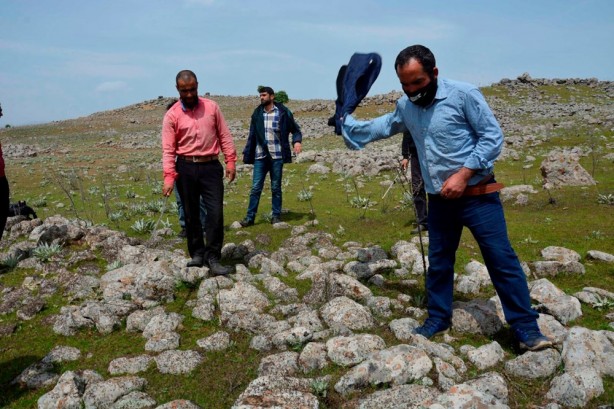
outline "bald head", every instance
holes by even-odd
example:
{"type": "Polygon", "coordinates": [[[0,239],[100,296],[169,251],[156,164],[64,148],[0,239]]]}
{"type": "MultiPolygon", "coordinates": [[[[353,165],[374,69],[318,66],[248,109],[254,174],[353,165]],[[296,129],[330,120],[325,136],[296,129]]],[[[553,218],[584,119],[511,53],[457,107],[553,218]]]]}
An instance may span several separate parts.
{"type": "Polygon", "coordinates": [[[176,79],[176,83],[178,84],[180,80],[184,81],[185,82],[189,82],[192,80],[197,83],[197,79],[196,75],[193,71],[189,70],[182,70],[177,74],[176,79]]]}

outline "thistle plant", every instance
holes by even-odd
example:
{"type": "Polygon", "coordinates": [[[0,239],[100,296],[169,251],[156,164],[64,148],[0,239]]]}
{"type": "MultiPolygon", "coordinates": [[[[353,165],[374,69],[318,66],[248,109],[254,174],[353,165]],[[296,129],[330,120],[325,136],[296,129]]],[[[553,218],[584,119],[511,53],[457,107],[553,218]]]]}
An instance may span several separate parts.
{"type": "Polygon", "coordinates": [[[315,212],[312,201],[313,195],[311,188],[307,189],[303,186],[303,188],[299,191],[297,195],[297,199],[302,202],[307,201],[309,202],[310,208],[310,213],[312,217],[315,217],[315,212]]]}
{"type": "Polygon", "coordinates": [[[595,309],[600,311],[604,309],[607,310],[614,308],[614,300],[610,299],[607,297],[601,297],[598,295],[596,295],[596,301],[592,303],[592,307],[595,309]]]}
{"type": "Polygon", "coordinates": [[[614,205],[614,194],[598,194],[597,201],[599,204],[614,205]]]}
{"type": "Polygon", "coordinates": [[[43,262],[50,260],[54,256],[60,253],[62,249],[61,245],[54,243],[50,244],[44,243],[37,247],[32,250],[33,256],[37,258],[43,262]]]}
{"type": "Polygon", "coordinates": [[[17,265],[21,259],[21,256],[11,255],[3,259],[0,263],[5,269],[9,270],[9,271],[14,269],[17,265]]]}
{"type": "Polygon", "coordinates": [[[133,225],[131,227],[132,230],[139,234],[151,232],[154,228],[155,222],[151,220],[140,219],[136,221],[135,221],[133,225]]]}
{"type": "Polygon", "coordinates": [[[328,382],[324,379],[313,379],[311,383],[311,389],[314,394],[314,395],[318,396],[322,398],[326,398],[327,394],[328,386],[328,382]]]}

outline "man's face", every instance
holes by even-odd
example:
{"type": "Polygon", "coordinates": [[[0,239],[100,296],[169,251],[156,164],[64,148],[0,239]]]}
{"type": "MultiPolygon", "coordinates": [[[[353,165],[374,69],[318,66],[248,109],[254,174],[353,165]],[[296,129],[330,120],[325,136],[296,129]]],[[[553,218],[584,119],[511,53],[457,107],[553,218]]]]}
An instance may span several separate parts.
{"type": "Polygon", "coordinates": [[[186,108],[192,109],[198,105],[198,84],[194,78],[185,79],[181,78],[177,81],[176,87],[179,93],[180,98],[186,108]]]}
{"type": "Polygon", "coordinates": [[[274,94],[270,94],[266,92],[262,92],[259,94],[260,96],[261,105],[266,106],[274,102],[274,94]]]}
{"type": "Polygon", "coordinates": [[[397,74],[403,90],[407,94],[412,94],[426,87],[432,81],[437,79],[438,73],[437,66],[433,70],[433,78],[426,73],[421,63],[415,59],[411,58],[409,62],[404,65],[397,68],[397,74]]]}

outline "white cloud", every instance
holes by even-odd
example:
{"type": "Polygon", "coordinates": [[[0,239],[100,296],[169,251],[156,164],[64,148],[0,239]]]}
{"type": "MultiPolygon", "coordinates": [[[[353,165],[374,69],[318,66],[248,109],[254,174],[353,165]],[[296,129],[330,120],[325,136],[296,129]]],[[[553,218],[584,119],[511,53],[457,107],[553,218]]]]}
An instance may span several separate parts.
{"type": "Polygon", "coordinates": [[[94,89],[96,90],[94,91],[103,93],[110,92],[114,92],[120,90],[125,90],[127,86],[126,82],[122,81],[108,81],[100,84],[94,89]]]}

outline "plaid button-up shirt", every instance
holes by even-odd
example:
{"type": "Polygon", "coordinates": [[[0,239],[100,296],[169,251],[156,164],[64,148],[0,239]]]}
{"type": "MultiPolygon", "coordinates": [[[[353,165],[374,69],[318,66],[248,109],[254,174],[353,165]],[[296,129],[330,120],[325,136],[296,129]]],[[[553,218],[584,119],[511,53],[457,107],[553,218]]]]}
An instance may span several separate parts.
{"type": "MultiPolygon", "coordinates": [[[[268,149],[272,159],[281,159],[282,157],[280,139],[280,133],[279,120],[280,116],[278,107],[274,106],[273,110],[268,113],[264,109],[263,111],[265,134],[268,149]]],[[[266,157],[264,151],[260,145],[257,145],[256,150],[256,159],[262,159],[266,157]]]]}

